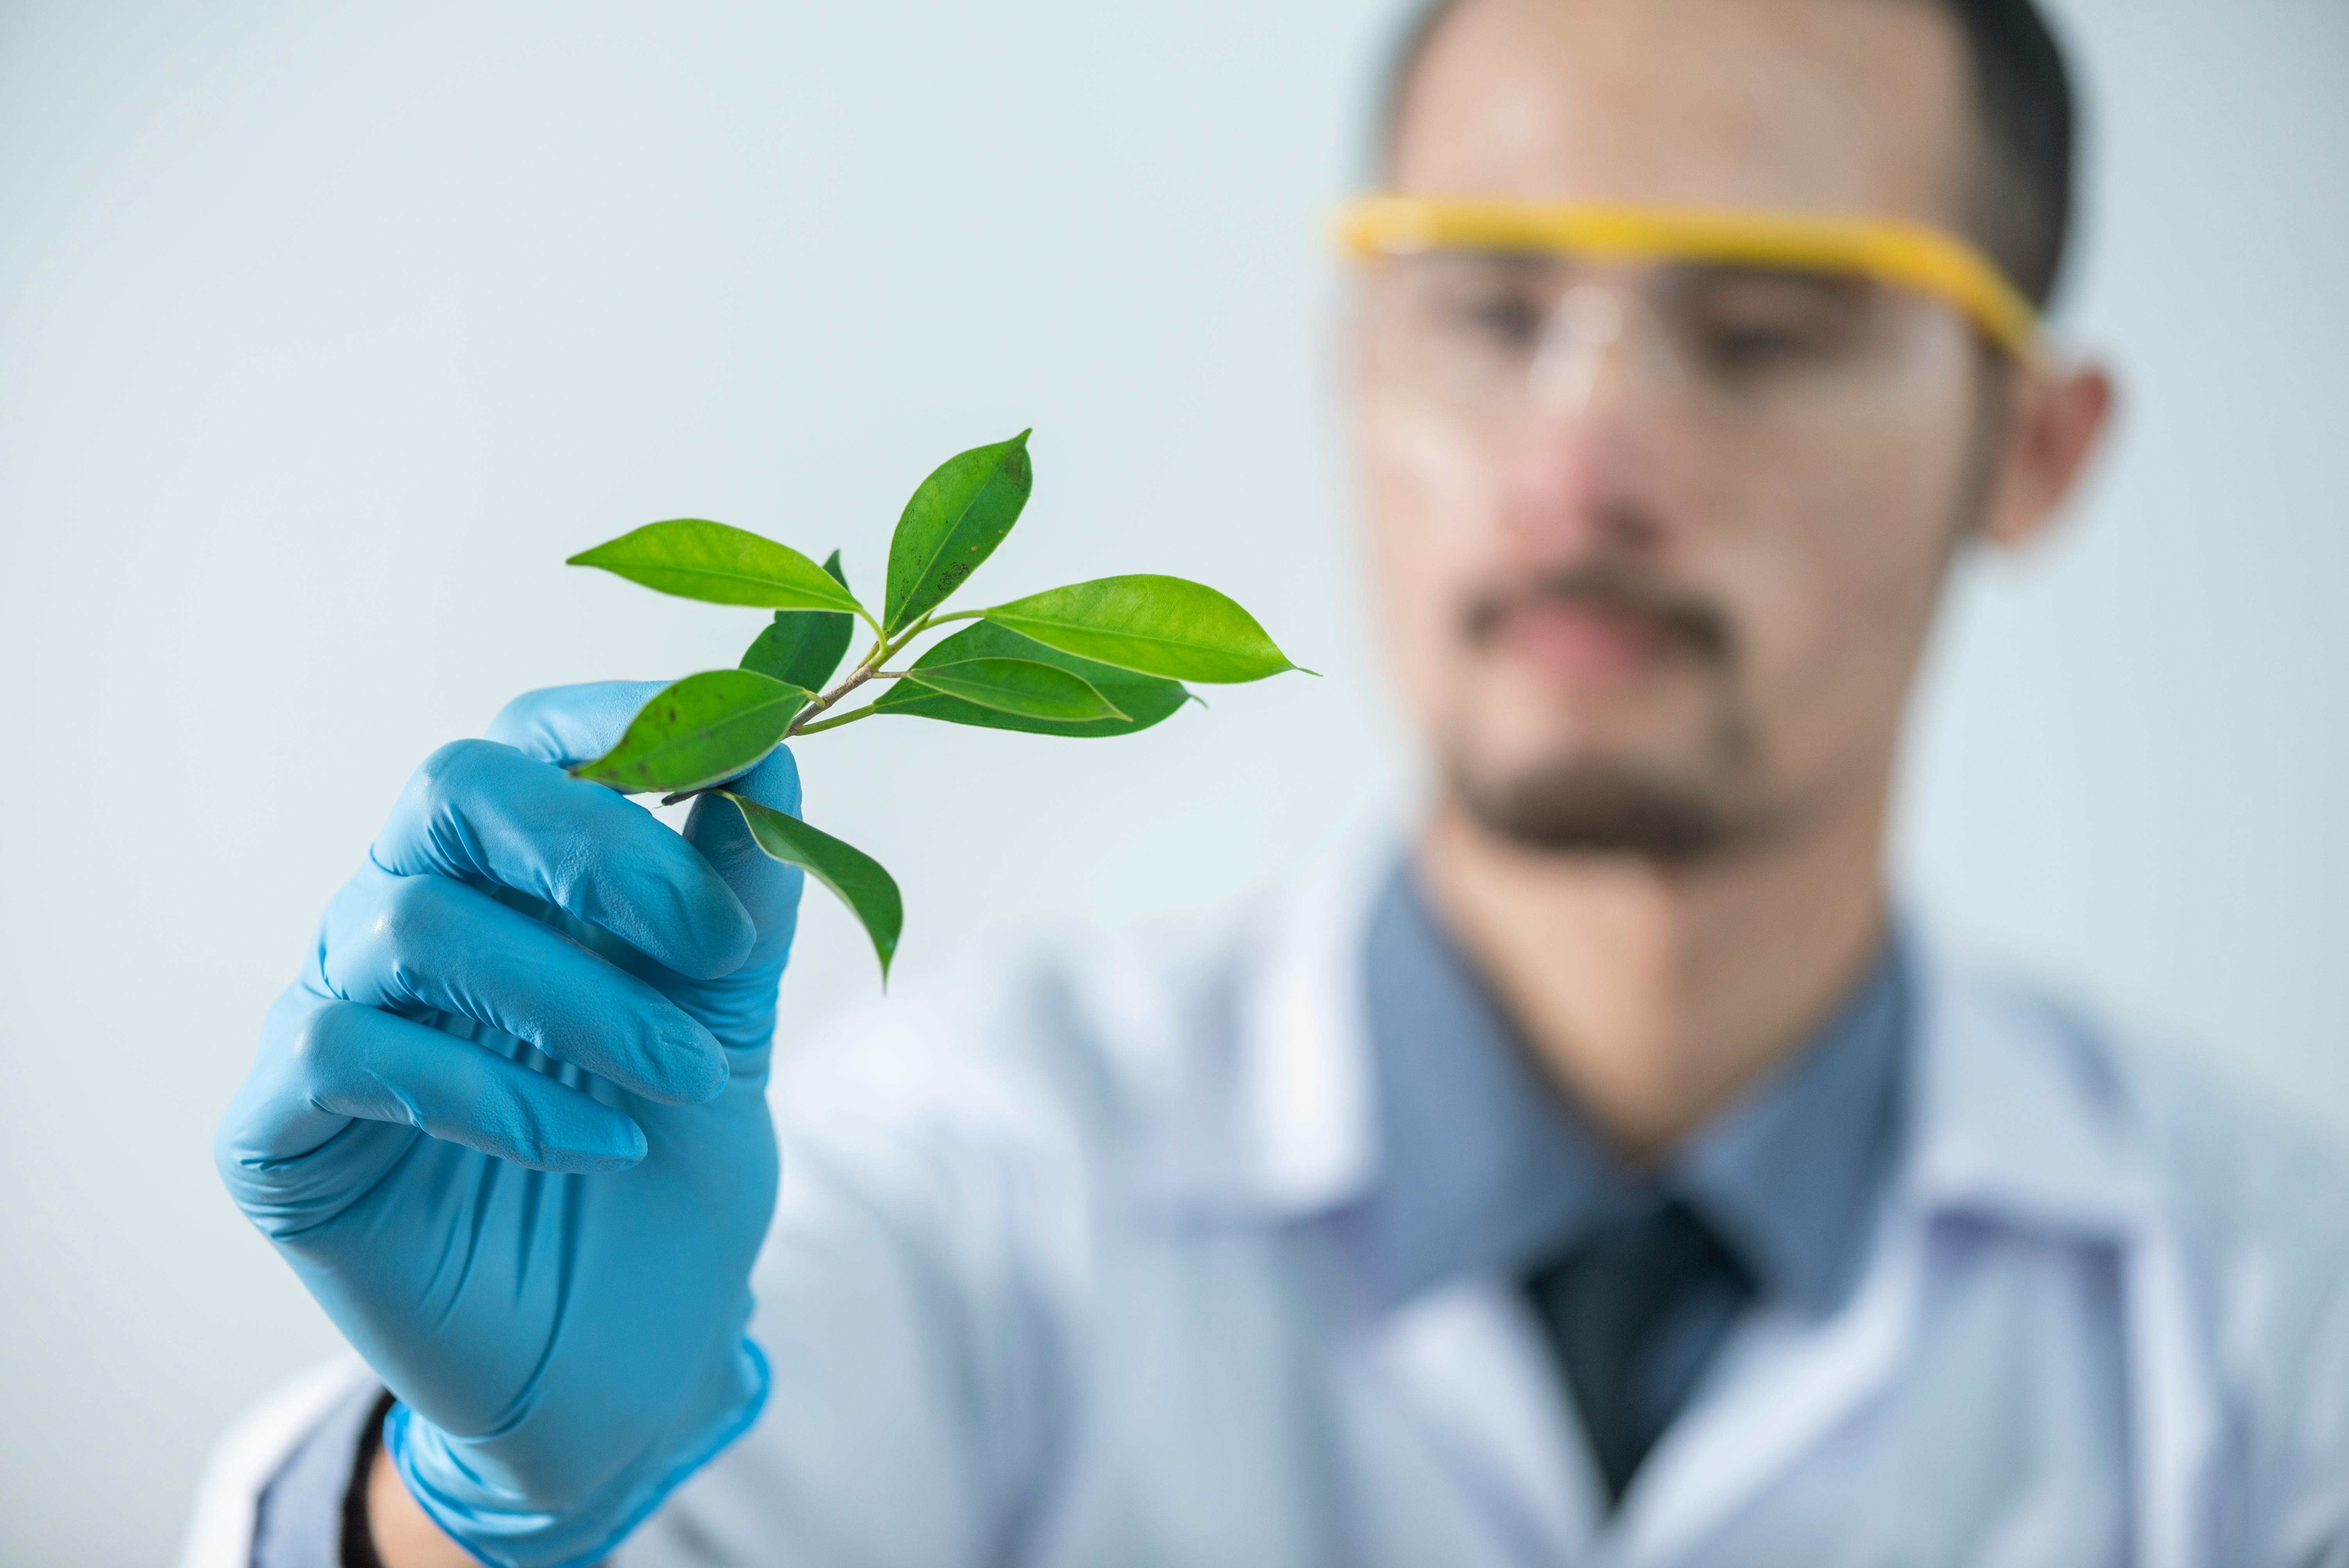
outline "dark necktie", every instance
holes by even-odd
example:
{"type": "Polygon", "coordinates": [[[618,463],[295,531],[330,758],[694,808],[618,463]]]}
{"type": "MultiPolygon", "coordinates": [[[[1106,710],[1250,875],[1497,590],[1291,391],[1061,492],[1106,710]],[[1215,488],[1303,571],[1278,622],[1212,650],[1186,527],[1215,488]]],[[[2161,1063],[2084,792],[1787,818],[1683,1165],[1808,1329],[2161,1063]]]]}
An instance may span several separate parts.
{"type": "Polygon", "coordinates": [[[1676,1198],[1638,1219],[1615,1223],[1584,1237],[1528,1270],[1524,1285],[1568,1382],[1613,1501],[1619,1501],[1640,1464],[1685,1401],[1754,1290],[1752,1278],[1699,1215],[1676,1198]]]}

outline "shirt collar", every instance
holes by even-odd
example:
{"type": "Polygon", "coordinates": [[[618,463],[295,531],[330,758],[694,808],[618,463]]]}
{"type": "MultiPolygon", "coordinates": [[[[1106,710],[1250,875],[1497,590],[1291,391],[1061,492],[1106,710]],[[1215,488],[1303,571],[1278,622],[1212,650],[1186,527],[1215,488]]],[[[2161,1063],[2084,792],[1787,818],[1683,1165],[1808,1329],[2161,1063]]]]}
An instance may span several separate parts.
{"type": "MultiPolygon", "coordinates": [[[[1300,1222],[1363,1211],[1392,1181],[1386,1180],[1368,1009],[1369,927],[1397,869],[1392,838],[1382,837],[1340,850],[1242,929],[1214,990],[1229,1003],[1210,1050],[1167,1050],[1170,1117],[1141,1150],[1143,1190],[1174,1212],[1300,1222]]],[[[1916,1216],[1961,1211],[1989,1222],[2116,1239],[2144,1228],[2158,1187],[2139,1144],[2144,1117],[2095,1025],[2023,987],[1994,983],[1952,961],[1930,931],[1904,913],[1895,918],[1892,951],[1908,1020],[1892,1075],[1902,1084],[1891,1134],[1903,1146],[1889,1200],[1916,1216]]],[[[1142,986],[1124,1007],[1109,1009],[1141,1036],[1161,1033],[1174,1006],[1154,988],[1142,986]]]]}
{"type": "Polygon", "coordinates": [[[1901,1068],[1911,1027],[1908,964],[1897,940],[1788,1064],[1694,1135],[1660,1171],[1637,1171],[1614,1155],[1600,1134],[1549,1084],[1479,976],[1441,927],[1408,864],[1396,865],[1374,902],[1362,944],[1363,978],[1380,1170],[1363,1217],[1386,1293],[1397,1301],[1467,1273],[1519,1270],[1534,1257],[1677,1193],[1699,1208],[1770,1293],[1820,1315],[1838,1305],[1856,1277],[1899,1143],[1901,1068]]]}

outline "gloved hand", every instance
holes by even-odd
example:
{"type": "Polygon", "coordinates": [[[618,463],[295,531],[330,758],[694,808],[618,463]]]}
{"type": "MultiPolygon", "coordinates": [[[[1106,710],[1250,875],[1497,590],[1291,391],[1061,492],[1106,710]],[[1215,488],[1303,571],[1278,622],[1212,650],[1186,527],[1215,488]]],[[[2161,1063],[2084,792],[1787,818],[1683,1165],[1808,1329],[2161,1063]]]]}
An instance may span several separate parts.
{"type": "MultiPolygon", "coordinates": [[[[775,1202],[778,1160],[764,1097],[778,985],[793,933],[802,874],[761,854],[729,802],[698,799],[681,838],[637,804],[561,769],[606,750],[658,683],[609,683],[533,692],[501,713],[488,739],[455,742],[430,756],[409,784],[359,872],[328,907],[308,968],[267,1016],[256,1063],[218,1130],[216,1162],[233,1195],[399,1400],[384,1435],[400,1474],[427,1513],[484,1563],[533,1568],[595,1562],[757,1416],[767,1388],[765,1361],[746,1337],[750,1272],[775,1202]]],[[[795,764],[780,749],[733,788],[787,813],[801,806],[795,764]]]]}

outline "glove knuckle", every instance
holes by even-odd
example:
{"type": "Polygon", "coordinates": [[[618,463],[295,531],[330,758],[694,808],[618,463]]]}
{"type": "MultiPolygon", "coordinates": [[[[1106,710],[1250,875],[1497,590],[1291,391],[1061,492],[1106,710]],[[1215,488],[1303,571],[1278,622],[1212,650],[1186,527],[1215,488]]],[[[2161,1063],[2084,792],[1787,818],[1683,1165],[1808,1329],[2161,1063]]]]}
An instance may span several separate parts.
{"type": "Polygon", "coordinates": [[[375,975],[385,990],[394,996],[415,996],[420,971],[430,966],[432,956],[445,949],[452,938],[448,906],[451,886],[432,874],[395,878],[370,916],[351,934],[351,952],[336,954],[337,973],[375,975]]]}
{"type": "Polygon", "coordinates": [[[495,755],[512,750],[490,740],[465,738],[446,743],[430,753],[419,767],[413,781],[428,809],[437,812],[456,804],[492,763],[495,755]]]}
{"type": "Polygon", "coordinates": [[[314,1088],[338,1077],[356,1048],[353,1026],[361,1009],[354,1003],[332,1003],[311,1011],[296,1024],[288,1041],[287,1054],[299,1081],[314,1088]]]}
{"type": "Polygon", "coordinates": [[[564,687],[538,687],[519,695],[506,703],[492,718],[485,731],[492,740],[516,746],[540,730],[549,705],[558,699],[564,687]]]}
{"type": "Polygon", "coordinates": [[[446,888],[441,878],[427,874],[398,877],[387,890],[381,904],[367,929],[367,936],[398,952],[411,952],[438,939],[445,927],[446,888]]]}

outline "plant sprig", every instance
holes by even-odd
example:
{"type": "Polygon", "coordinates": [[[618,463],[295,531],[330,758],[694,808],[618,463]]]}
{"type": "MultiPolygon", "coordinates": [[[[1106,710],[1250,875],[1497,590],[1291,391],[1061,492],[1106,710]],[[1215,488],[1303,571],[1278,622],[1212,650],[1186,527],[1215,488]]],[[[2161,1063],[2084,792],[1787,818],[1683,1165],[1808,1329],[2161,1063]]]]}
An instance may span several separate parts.
{"type": "Polygon", "coordinates": [[[1246,610],[1214,589],[1178,577],[1129,574],[1071,584],[978,610],[941,608],[1009,534],[1033,486],[1025,431],[1009,440],[961,452],[932,471],[907,503],[891,540],[881,614],[877,616],[852,593],[837,551],[823,563],[759,534],[703,519],[653,522],[568,559],[674,595],[775,612],[734,668],[692,674],[656,693],[605,755],[571,769],[573,775],[629,793],[663,793],[665,805],[709,792],[733,803],[762,851],[808,871],[842,898],[869,933],[885,979],[902,929],[902,898],[892,877],[863,851],[725,788],[784,742],[878,716],[898,716],[1073,738],[1133,734],[1161,722],[1195,696],[1183,683],[1246,683],[1297,668],[1246,610]],[[934,644],[902,669],[888,665],[927,633],[963,621],[972,624],[934,644]],[[843,698],[874,682],[890,683],[873,702],[835,713],[843,698]],[[872,640],[843,677],[839,671],[861,620],[872,640]]]}

